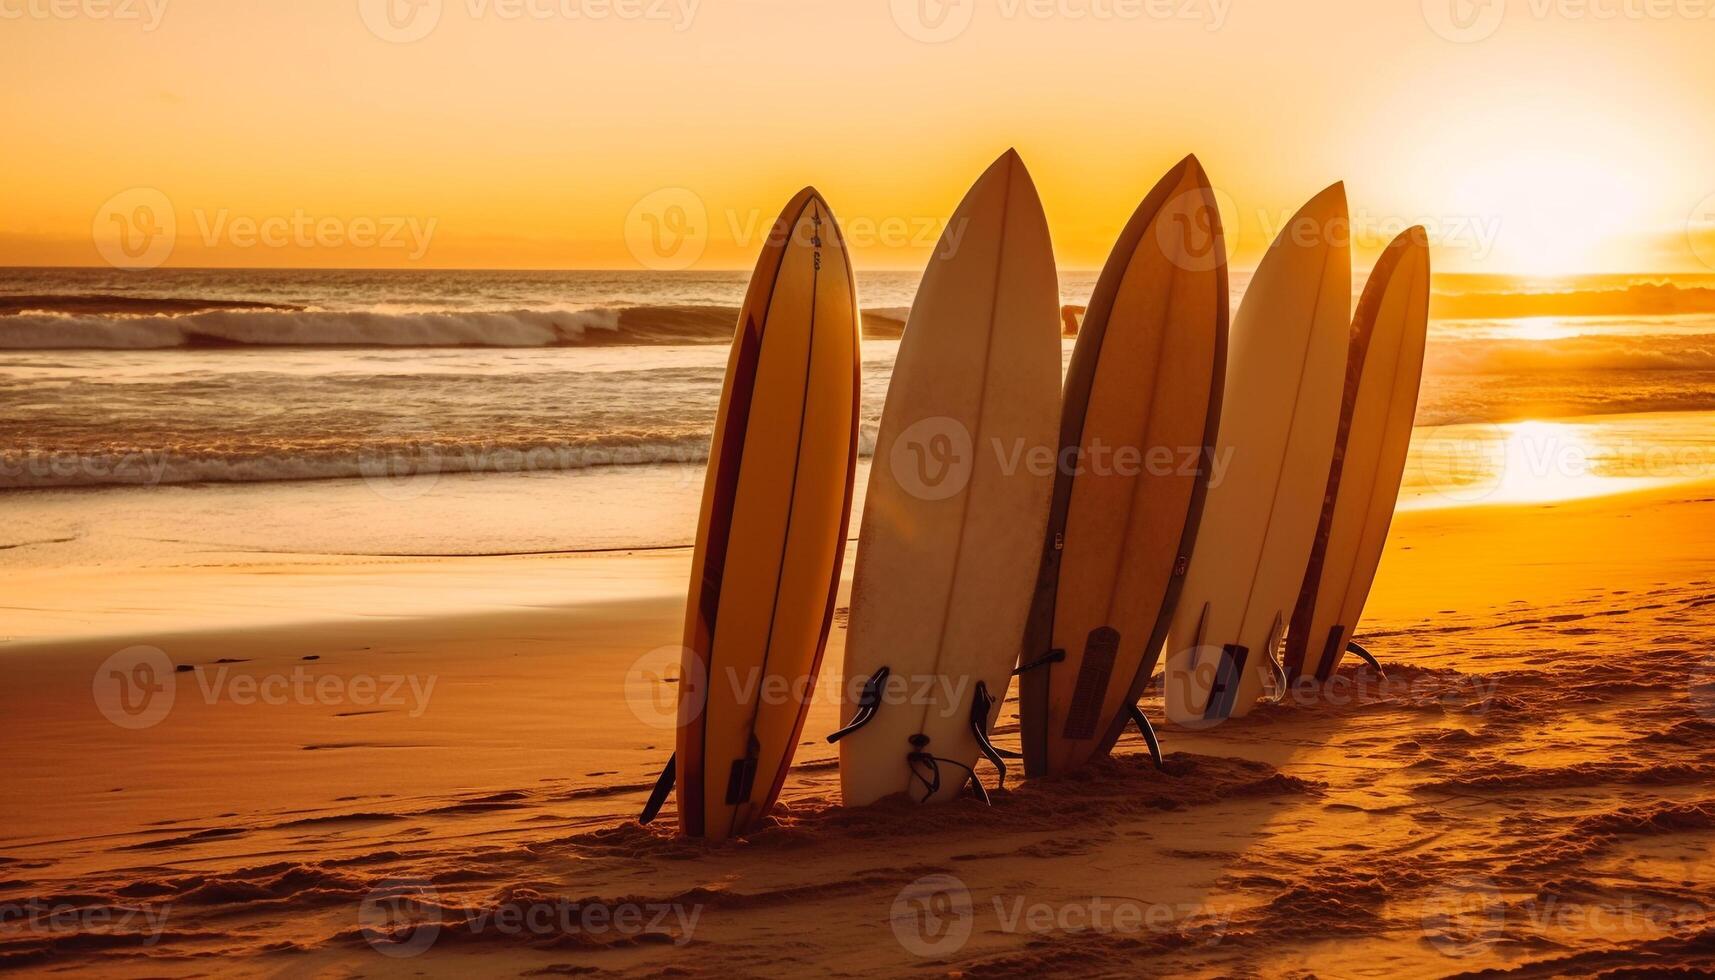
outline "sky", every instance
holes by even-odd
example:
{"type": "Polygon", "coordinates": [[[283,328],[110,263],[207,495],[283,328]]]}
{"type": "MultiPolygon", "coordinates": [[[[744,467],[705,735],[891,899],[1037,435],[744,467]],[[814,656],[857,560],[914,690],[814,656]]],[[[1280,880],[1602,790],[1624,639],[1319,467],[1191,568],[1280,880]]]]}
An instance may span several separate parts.
{"type": "Polygon", "coordinates": [[[961,194],[995,156],[1016,146],[1038,183],[1063,269],[1097,269],[1136,202],[1175,160],[1196,152],[1217,186],[1236,262],[1252,262],[1296,206],[1334,180],[1346,180],[1360,255],[1412,222],[1429,227],[1439,269],[1512,273],[1715,271],[1715,0],[464,0],[0,0],[0,265],[73,265],[746,269],[765,225],[798,187],[813,184],[828,198],[864,268],[921,268],[961,194]]]}

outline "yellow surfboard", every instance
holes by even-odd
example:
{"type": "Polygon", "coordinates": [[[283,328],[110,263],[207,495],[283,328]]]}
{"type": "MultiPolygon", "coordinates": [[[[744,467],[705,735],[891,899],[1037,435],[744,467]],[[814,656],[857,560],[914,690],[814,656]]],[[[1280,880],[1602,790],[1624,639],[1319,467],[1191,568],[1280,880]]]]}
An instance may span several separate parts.
{"type": "Polygon", "coordinates": [[[786,206],[764,246],[744,301],[731,352],[705,482],[686,611],[675,762],[670,764],[645,819],[652,817],[669,785],[675,785],[681,833],[718,840],[754,829],[776,802],[800,735],[831,625],[851,507],[858,443],[860,357],[855,283],[843,239],[830,209],[814,188],[805,188],[786,206]]]}

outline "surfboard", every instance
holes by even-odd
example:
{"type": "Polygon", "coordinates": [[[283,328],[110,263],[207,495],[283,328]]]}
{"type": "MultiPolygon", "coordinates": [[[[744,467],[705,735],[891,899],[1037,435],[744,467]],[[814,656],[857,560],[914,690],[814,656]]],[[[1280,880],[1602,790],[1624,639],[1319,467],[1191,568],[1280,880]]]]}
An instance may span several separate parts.
{"type": "Polygon", "coordinates": [[[900,792],[922,802],[950,799],[964,789],[1010,683],[1035,576],[1051,488],[1060,391],[1060,333],[1058,284],[1047,222],[1029,173],[1011,149],[987,168],[955,210],[920,282],[899,348],[877,437],[859,538],[844,662],[842,725],[862,724],[838,738],[843,803],[856,807],[900,792]],[[884,669],[887,674],[871,689],[871,710],[865,714],[864,687],[884,669]]]}
{"type": "Polygon", "coordinates": [[[851,265],[834,215],[814,188],[803,189],[788,203],[766,240],[745,296],[729,360],[706,475],[689,588],[681,665],[674,778],[681,832],[714,840],[748,832],[769,813],[779,794],[803,725],[832,621],[851,506],[858,442],[860,362],[856,294],[851,265]]]}
{"type": "Polygon", "coordinates": [[[1313,550],[1287,636],[1283,665],[1289,678],[1309,676],[1326,681],[1338,666],[1351,641],[1378,568],[1400,488],[1420,389],[1426,339],[1430,270],[1427,236],[1420,226],[1395,237],[1372,270],[1352,321],[1338,437],[1313,550]]]}
{"type": "Polygon", "coordinates": [[[1281,230],[1250,281],[1233,324],[1226,391],[1211,481],[1195,548],[1168,634],[1164,696],[1169,719],[1191,726],[1248,713],[1278,664],[1278,650],[1297,601],[1315,535],[1338,425],[1350,316],[1350,233],[1344,186],[1336,183],[1313,198],[1281,230]]]}
{"type": "Polygon", "coordinates": [[[1070,363],[1062,401],[1059,465],[1020,671],[1020,711],[1026,772],[1034,776],[1065,772],[1111,750],[1153,669],[1196,537],[1222,399],[1228,317],[1225,243],[1213,190],[1197,159],[1188,156],[1168,172],[1144,198],[1124,228],[1096,284],[1070,363]]]}

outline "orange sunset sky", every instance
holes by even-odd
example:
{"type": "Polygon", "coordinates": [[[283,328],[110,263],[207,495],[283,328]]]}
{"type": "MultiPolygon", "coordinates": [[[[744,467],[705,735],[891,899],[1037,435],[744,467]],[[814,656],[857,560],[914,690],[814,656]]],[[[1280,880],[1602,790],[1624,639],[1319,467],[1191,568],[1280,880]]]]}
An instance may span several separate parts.
{"type": "Polygon", "coordinates": [[[1715,259],[1715,2],[1626,0],[952,0],[751,0],[0,0],[2,265],[98,265],[105,206],[121,192],[146,187],[170,201],[178,229],[169,265],[639,268],[640,200],[694,202],[671,218],[695,239],[693,269],[746,268],[755,256],[751,230],[807,182],[829,196],[868,268],[918,268],[963,189],[1000,150],[1016,145],[1038,180],[1063,268],[1096,268],[1136,200],[1179,155],[1196,151],[1220,188],[1240,261],[1258,254],[1280,219],[1326,183],[1346,179],[1362,246],[1374,247],[1404,223],[1426,222],[1437,239],[1439,269],[1502,272],[1713,271],[1715,259]],[[296,216],[308,221],[412,221],[433,232],[425,248],[358,246],[337,236],[269,244],[234,239],[234,226],[296,216]]]}

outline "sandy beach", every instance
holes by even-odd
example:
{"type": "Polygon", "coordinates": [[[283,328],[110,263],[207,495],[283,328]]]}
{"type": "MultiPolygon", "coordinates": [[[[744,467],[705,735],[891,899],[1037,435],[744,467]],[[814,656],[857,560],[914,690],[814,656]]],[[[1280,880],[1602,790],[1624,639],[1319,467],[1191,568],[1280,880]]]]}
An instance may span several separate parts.
{"type": "MultiPolygon", "coordinates": [[[[839,808],[835,751],[821,740],[836,725],[835,676],[824,677],[781,805],[765,831],[720,846],[674,838],[670,821],[642,828],[634,817],[672,743],[672,691],[661,650],[677,659],[686,550],[439,559],[190,553],[18,574],[5,605],[19,633],[60,632],[56,641],[15,635],[3,652],[9,822],[0,838],[0,967],[143,976],[221,974],[454,975],[483,972],[709,976],[769,973],[1011,976],[1195,971],[1247,975],[1431,976],[1700,969],[1714,956],[1715,772],[1714,481],[1680,483],[1573,500],[1408,509],[1397,516],[1363,636],[1389,669],[1385,681],[1348,665],[1334,684],[1202,732],[1163,728],[1166,770],[1155,771],[1132,734],[1111,761],[1064,779],[1008,784],[992,806],[839,808]],[[82,637],[72,639],[52,596],[83,606],[82,637]],[[187,603],[211,613],[195,632],[149,624],[190,620],[187,603]]],[[[997,737],[1018,737],[1010,709],[997,737]]]]}

